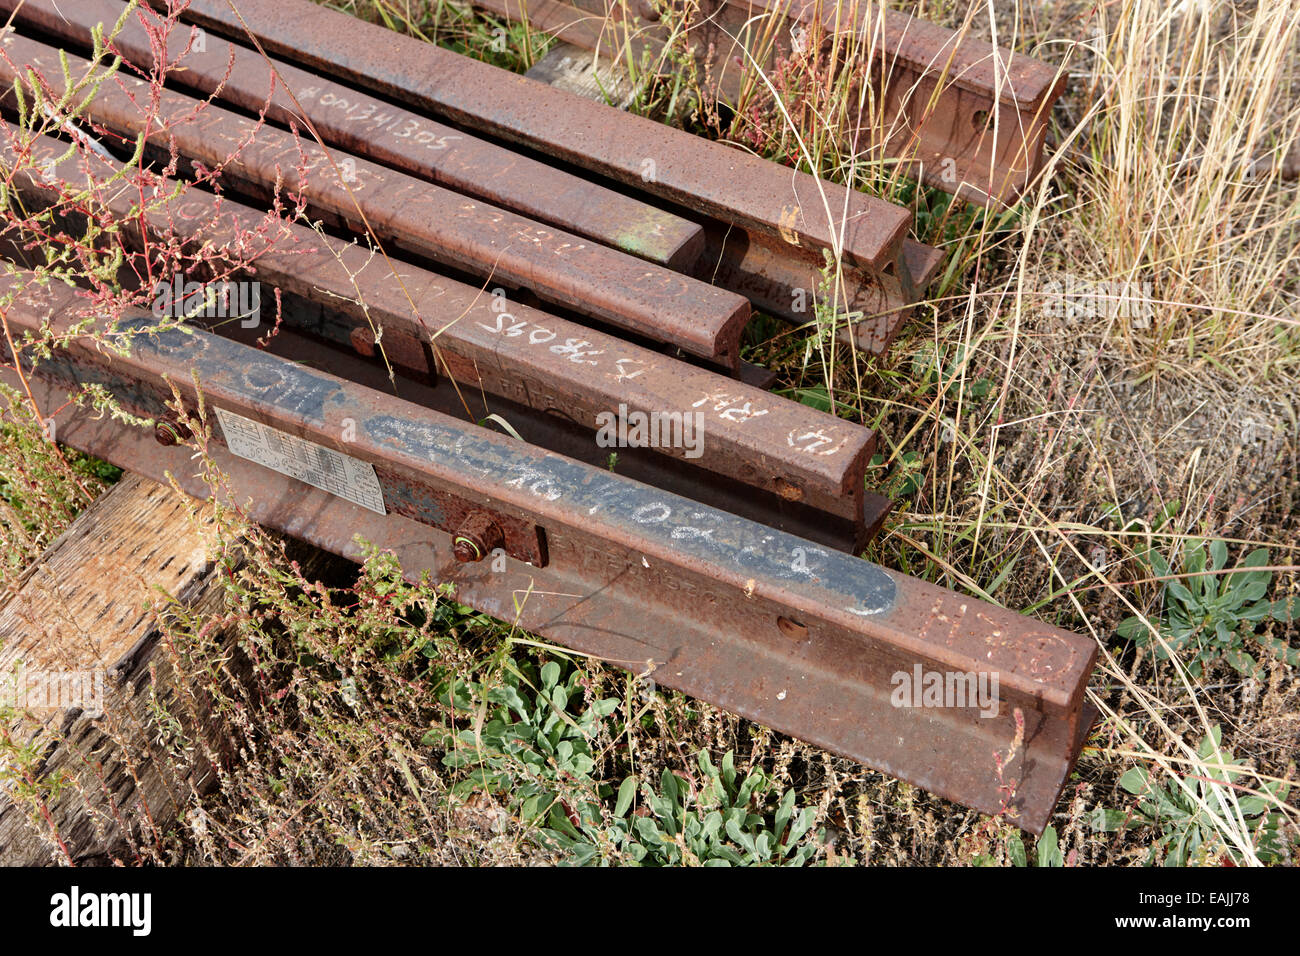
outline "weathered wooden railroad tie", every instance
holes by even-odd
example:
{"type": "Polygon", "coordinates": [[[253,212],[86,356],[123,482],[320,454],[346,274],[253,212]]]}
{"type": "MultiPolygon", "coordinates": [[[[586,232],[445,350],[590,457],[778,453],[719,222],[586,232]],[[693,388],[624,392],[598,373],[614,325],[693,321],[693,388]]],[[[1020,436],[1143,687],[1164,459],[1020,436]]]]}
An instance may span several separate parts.
{"type": "MultiPolygon", "coordinates": [[[[262,235],[254,267],[263,302],[283,301],[282,327],[196,318],[187,334],[140,310],[115,323],[94,316],[77,289],[37,286],[16,260],[4,288],[15,343],[5,373],[56,419],[59,440],[155,479],[170,471],[196,498],[210,495],[185,446],[201,419],[232,496],[258,522],[354,558],[361,539],[394,551],[412,576],[431,569],[464,603],[986,812],[1006,811],[1027,830],[1043,830],[1095,716],[1084,695],[1096,652],[1093,641],[855,558],[882,524],[889,502],[865,488],[872,430],[768,393],[769,375],[740,360],[741,337],[754,309],[803,324],[794,292],[813,293],[827,252],[840,263],[850,291],[844,339],[868,354],[883,354],[940,263],[938,251],[909,239],[907,210],[298,0],[193,0],[176,30],[146,7],[125,18],[123,0],[0,0],[13,25],[3,37],[0,77],[9,89],[35,70],[54,99],[70,92],[95,149],[69,150],[69,140],[20,134],[15,94],[7,95],[2,157],[13,191],[32,208],[59,205],[71,184],[112,183],[96,193],[138,254],[162,240],[219,250],[262,235]],[[994,679],[994,695],[953,706],[896,706],[899,679],[994,679]],[[700,439],[620,449],[614,471],[597,431],[661,417],[700,439]],[[78,339],[42,358],[22,338],[86,320],[129,347],[125,357],[78,339]],[[70,388],[98,384],[155,427],[145,431],[68,405],[70,388]],[[124,63],[96,85],[77,82],[105,65],[88,60],[99,23],[124,63]],[[150,200],[122,185],[138,139],[156,175],[150,200]],[[291,195],[305,216],[267,226],[266,204],[291,195]],[[148,80],[165,56],[166,89],[154,97],[148,80]],[[479,426],[489,414],[511,423],[512,436],[479,426]],[[221,196],[197,172],[220,168],[221,196]],[[994,757],[1024,740],[1001,773],[994,757]]],[[[1009,182],[1037,163],[1036,145],[1021,142],[1031,161],[1002,168],[1009,182]]],[[[946,103],[945,77],[916,67],[946,103]]],[[[927,52],[907,37],[895,39],[918,64],[927,52]]],[[[972,167],[987,146],[963,146],[972,167]]]]}

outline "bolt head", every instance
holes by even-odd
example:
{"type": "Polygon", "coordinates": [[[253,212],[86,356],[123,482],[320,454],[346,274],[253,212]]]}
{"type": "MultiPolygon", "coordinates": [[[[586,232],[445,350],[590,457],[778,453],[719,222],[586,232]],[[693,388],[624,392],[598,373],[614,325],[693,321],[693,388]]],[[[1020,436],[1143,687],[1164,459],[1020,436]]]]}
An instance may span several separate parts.
{"type": "Polygon", "coordinates": [[[159,444],[166,446],[173,446],[188,438],[191,434],[189,429],[174,419],[168,418],[157,421],[155,427],[155,437],[159,444]]]}
{"type": "Polygon", "coordinates": [[[464,536],[457,536],[453,543],[453,556],[458,562],[469,563],[481,560],[484,555],[477,543],[464,536]]]}
{"type": "Polygon", "coordinates": [[[453,535],[453,555],[458,562],[476,562],[482,560],[496,548],[504,545],[504,536],[489,514],[476,510],[467,515],[453,535]]]}

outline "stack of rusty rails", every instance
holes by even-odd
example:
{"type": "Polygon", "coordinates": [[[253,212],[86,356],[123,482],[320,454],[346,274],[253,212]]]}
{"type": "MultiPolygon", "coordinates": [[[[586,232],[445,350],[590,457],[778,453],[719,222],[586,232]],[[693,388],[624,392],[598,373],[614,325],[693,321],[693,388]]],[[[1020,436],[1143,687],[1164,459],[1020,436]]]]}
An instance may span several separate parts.
{"type": "MultiPolygon", "coordinates": [[[[192,1],[185,15],[209,31],[197,45],[185,27],[170,39],[166,90],[151,90],[159,18],[143,9],[125,18],[110,45],[126,62],[103,82],[80,87],[79,119],[100,146],[70,153],[66,140],[20,135],[10,94],[1,156],[13,193],[32,206],[56,204],[66,183],[149,181],[154,199],[141,211],[139,189],[101,188],[99,197],[138,253],[162,240],[223,249],[257,233],[256,278],[286,303],[277,333],[223,321],[184,335],[135,312],[101,332],[130,342],[125,356],[76,341],[39,362],[20,334],[97,318],[75,289],[38,287],[10,264],[8,325],[19,343],[5,373],[56,418],[59,440],[157,479],[170,469],[196,497],[212,494],[177,443],[202,440],[231,484],[222,491],[261,523],[352,557],[357,536],[394,551],[412,576],[431,569],[465,603],[990,813],[1008,810],[1027,828],[1041,831],[1095,716],[1083,694],[1096,651],[1091,641],[855,559],[889,507],[863,484],[872,430],[769,394],[738,351],[758,280],[796,281],[799,257],[831,250],[878,308],[854,330],[882,348],[937,263],[937,253],[908,239],[906,211],[297,0],[192,1]],[[998,674],[1000,697],[942,710],[892,707],[895,677],[914,674],[998,674]],[[616,474],[592,430],[633,415],[702,415],[703,441],[619,449],[616,474]],[[89,383],[107,388],[133,414],[157,422],[156,436],[68,405],[68,389],[89,383]],[[257,207],[290,193],[316,226],[274,218],[257,207]],[[997,772],[992,754],[1015,741],[1019,771],[997,772]],[[124,168],[140,138],[154,173],[124,168]],[[220,169],[221,196],[200,184],[199,168],[220,169]],[[511,423],[512,437],[478,426],[490,413],[511,423]],[[641,180],[642,160],[655,160],[656,176],[641,180]]],[[[72,10],[52,0],[0,0],[13,25],[0,45],[0,77],[7,86],[35,72],[55,100],[88,71],[95,26],[111,31],[128,7],[120,0],[85,0],[72,10]]]]}
{"type": "MultiPolygon", "coordinates": [[[[267,51],[349,82],[349,93],[317,83],[316,102],[293,104],[312,121],[349,130],[317,131],[325,141],[341,148],[380,131],[356,117],[382,115],[384,103],[366,98],[356,88],[367,89],[469,131],[525,147],[635,190],[641,199],[671,204],[672,211],[702,227],[706,249],[686,271],[696,278],[742,295],[762,311],[803,325],[810,321],[809,301],[826,267],[825,250],[834,253],[837,306],[845,321],[839,337],[874,355],[884,353],[941,263],[940,252],[906,237],[911,215],[900,208],[634,115],[616,112],[484,64],[300,0],[244,0],[234,9],[224,0],[191,0],[186,16],[210,30],[237,39],[248,33],[267,51]]],[[[425,128],[393,119],[383,128],[389,134],[425,128]]],[[[205,62],[224,76],[227,62],[211,55],[205,62]]],[[[428,154],[416,160],[424,170],[439,164],[428,154]]],[[[266,85],[252,93],[255,103],[266,102],[266,85]]],[[[58,13],[43,17],[55,32],[58,13]]]]}
{"type": "MultiPolygon", "coordinates": [[[[845,550],[861,549],[883,520],[888,502],[863,490],[862,478],[873,441],[871,432],[690,368],[667,363],[616,340],[600,342],[586,329],[532,316],[526,307],[512,302],[509,319],[488,310],[496,301],[467,286],[455,286],[458,304],[485,313],[468,331],[466,321],[411,324],[411,288],[442,290],[447,280],[422,272],[423,279],[392,283],[386,273],[366,285],[368,310],[353,308],[347,341],[362,347],[378,301],[397,363],[431,370],[419,341],[434,336],[443,372],[456,381],[547,411],[562,408],[588,428],[621,401],[638,412],[676,408],[683,387],[697,393],[711,431],[736,432],[738,444],[711,439],[705,469],[756,487],[761,493],[738,501],[732,485],[709,481],[703,486],[717,503],[845,550]],[[525,351],[527,360],[547,362],[570,374],[542,383],[511,366],[485,372],[482,340],[469,353],[460,347],[467,335],[483,340],[485,330],[504,343],[542,345],[525,351]],[[574,409],[572,396],[590,393],[593,376],[607,387],[574,409]],[[584,343],[556,359],[553,343],[584,343]],[[599,364],[613,366],[603,377],[580,373],[599,364]],[[659,381],[640,407],[627,401],[659,381]],[[790,449],[807,451],[789,465],[790,449]]],[[[318,213],[370,230],[388,245],[502,284],[525,285],[548,303],[676,347],[724,369],[737,370],[741,328],[750,306],[742,297],[608,247],[537,226],[511,211],[478,202],[358,156],[336,157],[283,131],[213,106],[196,115],[197,102],[182,93],[164,93],[161,109],[171,126],[154,125],[150,142],[161,155],[174,143],[185,160],[226,168],[222,181],[266,200],[275,186],[297,189],[318,213]]],[[[325,142],[358,145],[348,114],[383,118],[375,152],[414,172],[429,172],[432,155],[443,166],[439,142],[421,142],[423,118],[279,62],[273,79],[266,61],[252,51],[208,36],[175,73],[188,85],[287,122],[302,113],[325,142]]],[[[698,226],[490,144],[473,141],[450,151],[458,185],[478,174],[478,190],[495,198],[531,195],[530,206],[598,240],[621,243],[667,265],[700,237],[698,226]],[[517,184],[521,175],[562,185],[561,193],[528,193],[534,179],[517,184]],[[647,242],[668,233],[671,241],[647,242]]],[[[261,274],[289,292],[327,304],[355,297],[351,276],[372,259],[370,251],[338,243],[304,260],[304,252],[322,241],[304,227],[294,227],[295,243],[260,264],[261,274]]],[[[89,45],[94,23],[115,23],[124,6],[114,0],[86,0],[75,23],[61,15],[54,0],[2,0],[0,8],[67,45],[89,45]]],[[[61,55],[81,74],[89,67],[84,60],[35,40],[12,35],[0,74],[9,83],[28,64],[50,77],[56,96],[62,93],[61,55]]],[[[127,139],[139,135],[146,119],[132,95],[133,82],[100,86],[89,109],[92,120],[127,139]]],[[[130,63],[153,64],[150,36],[143,23],[128,17],[113,45],[130,63]]],[[[197,195],[169,221],[180,230],[194,230],[213,221],[197,195]]],[[[261,215],[235,206],[227,215],[250,229],[261,215]]],[[[175,30],[170,47],[177,56],[190,44],[189,34],[175,30]]],[[[887,204],[891,235],[908,215],[887,204]]]]}
{"type": "MultiPolygon", "coordinates": [[[[293,339],[302,359],[310,356],[329,367],[362,365],[320,342],[337,344],[368,357],[376,356],[374,328],[380,328],[387,358],[408,379],[402,386],[408,392],[443,373],[428,391],[431,403],[451,415],[471,411],[475,420],[500,412],[530,441],[599,464],[609,455],[590,440],[602,413],[624,407],[625,418],[683,406],[682,395],[697,396],[708,438],[694,449],[674,446],[619,450],[619,470],[844,550],[860,550],[880,526],[889,502],[865,492],[864,474],[875,441],[871,430],[772,396],[757,388],[515,302],[509,314],[497,311],[497,296],[405,263],[398,282],[383,259],[365,247],[286,221],[257,261],[258,278],[293,297],[286,322],[317,341],[281,334],[271,341],[276,348],[293,339]],[[411,315],[410,300],[434,304],[438,317],[422,319],[411,315]],[[792,435],[796,444],[818,444],[818,454],[791,455],[792,435]],[[486,404],[482,392],[505,399],[486,404]]],[[[256,231],[266,218],[262,212],[183,184],[160,181],[161,200],[144,209],[142,225],[153,240],[169,234],[188,242],[225,245],[256,231]]],[[[68,156],[65,144],[41,136],[22,164],[11,140],[0,148],[4,165],[17,168],[13,184],[25,198],[37,204],[54,202],[60,182],[105,181],[122,172],[122,163],[95,155],[68,156]]],[[[127,220],[140,214],[136,196],[119,189],[104,196],[106,211],[127,220]]],[[[223,324],[222,334],[258,337],[259,329],[223,324]]]]}
{"type": "Polygon", "coordinates": [[[1015,202],[1039,175],[1051,109],[1064,90],[1066,76],[1042,62],[866,0],[662,0],[473,0],[473,5],[501,19],[522,22],[607,58],[681,71],[680,61],[664,52],[670,44],[689,53],[708,92],[733,107],[743,107],[742,98],[767,88],[759,73],[773,74],[775,65],[819,45],[822,61],[870,59],[873,93],[848,99],[861,104],[860,113],[844,132],[855,152],[887,161],[903,161],[909,173],[930,185],[980,204],[996,206],[1015,202]]]}

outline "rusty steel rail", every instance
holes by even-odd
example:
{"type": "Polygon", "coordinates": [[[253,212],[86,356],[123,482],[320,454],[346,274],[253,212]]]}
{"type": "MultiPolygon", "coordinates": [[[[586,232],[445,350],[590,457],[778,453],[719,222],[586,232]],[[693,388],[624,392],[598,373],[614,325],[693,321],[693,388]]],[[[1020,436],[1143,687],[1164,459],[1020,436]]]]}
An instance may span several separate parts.
{"type": "Polygon", "coordinates": [[[672,10],[672,27],[695,59],[701,75],[721,100],[736,105],[745,88],[766,90],[756,70],[771,71],[778,60],[790,58],[796,35],[805,49],[819,42],[824,58],[842,57],[851,41],[873,60],[874,95],[863,99],[864,110],[846,132],[847,140],[873,156],[903,162],[925,183],[985,206],[1015,202],[1042,169],[1044,142],[1052,107],[1065,89],[1065,75],[1045,63],[866,0],[701,0],[689,21],[682,21],[682,2],[638,0],[473,0],[473,5],[503,19],[528,22],[531,27],[616,60],[625,48],[636,63],[660,58],[671,31],[659,22],[661,9],[672,10]]]}
{"type": "MultiPolygon", "coordinates": [[[[151,317],[131,314],[103,331],[129,346],[125,357],[79,340],[38,362],[23,343],[43,330],[64,331],[85,314],[83,301],[67,288],[51,286],[15,299],[6,314],[19,354],[9,356],[8,381],[21,367],[41,414],[54,416],[61,441],[158,478],[168,470],[196,497],[213,493],[195,471],[191,448],[178,446],[195,427],[230,480],[230,498],[255,520],[353,557],[364,540],[395,550],[408,576],[428,570],[453,586],[458,600],[588,653],[986,812],[1002,813],[1035,833],[1044,828],[1095,715],[1083,698],[1097,646],[1090,640],[471,425],[287,360],[204,332],[160,331],[151,317]],[[899,678],[915,672],[997,674],[997,696],[974,706],[907,708],[891,700],[899,678]],[[106,387],[131,413],[158,422],[152,434],[66,402],[68,388],[87,384],[106,387]],[[269,426],[277,446],[303,449],[262,466],[256,444],[269,426]],[[178,417],[166,406],[175,391],[188,413],[178,417]],[[500,547],[505,562],[473,560],[500,547]],[[332,476],[345,472],[356,480],[341,487],[332,476]],[[207,421],[192,417],[201,397],[207,421]]],[[[23,282],[10,276],[0,296],[23,282]]]]}
{"type": "MultiPolygon", "coordinates": [[[[478,201],[358,158],[332,154],[289,133],[178,93],[158,93],[159,116],[155,122],[127,87],[144,81],[116,75],[82,91],[87,117],[131,141],[148,131],[148,142],[164,157],[175,144],[185,161],[223,170],[222,183],[236,182],[267,198],[278,190],[301,195],[313,209],[328,213],[358,232],[373,230],[377,238],[403,250],[479,275],[497,284],[533,291],[542,299],[734,369],[738,367],[740,337],[750,317],[750,303],[738,295],[478,201]]],[[[66,92],[61,57],[77,77],[92,73],[92,63],[12,33],[6,39],[7,59],[0,57],[0,81],[11,85],[29,65],[41,73],[58,97],[66,92]]]]}
{"type": "MultiPolygon", "coordinates": [[[[409,373],[445,375],[466,386],[571,422],[587,434],[588,455],[599,451],[589,437],[605,412],[700,414],[703,439],[687,470],[641,465],[682,492],[698,483],[696,494],[756,510],[777,527],[788,526],[843,550],[860,550],[878,527],[885,507],[880,498],[865,494],[864,474],[876,440],[872,430],[515,302],[504,303],[476,288],[403,263],[401,284],[372,250],[320,234],[301,224],[284,222],[255,258],[256,277],[263,283],[315,304],[318,310],[305,319],[315,334],[372,355],[376,327],[392,364],[409,373]],[[703,473],[745,484],[761,494],[751,503],[703,473]]],[[[127,222],[141,221],[154,239],[178,238],[193,246],[229,247],[242,235],[256,235],[266,215],[230,200],[162,179],[157,200],[140,214],[138,195],[122,188],[104,192],[105,210],[127,222]]],[[[14,149],[15,128],[0,123],[0,162],[14,170],[12,185],[28,202],[44,205],[58,196],[58,183],[108,182],[123,166],[90,153],[67,157],[66,145],[45,137],[35,140],[24,162],[14,149]]],[[[685,448],[659,445],[651,456],[684,458],[685,448]]],[[[542,422],[534,418],[521,433],[547,435],[542,422]]]]}
{"type": "Polygon", "coordinates": [[[271,53],[338,76],[501,139],[523,145],[743,229],[801,248],[839,250],[845,263],[869,273],[900,301],[910,301],[916,293],[900,263],[901,248],[912,218],[907,210],[638,116],[614,111],[602,105],[303,0],[240,0],[237,15],[224,0],[193,0],[185,13],[186,19],[235,39],[251,34],[271,53]]]}
{"type": "MultiPolygon", "coordinates": [[[[465,194],[677,270],[692,269],[704,248],[703,227],[679,216],[421,116],[409,110],[283,62],[272,64],[254,51],[214,37],[206,37],[201,49],[191,45],[188,26],[168,33],[164,63],[178,67],[168,72],[168,79],[204,95],[220,99],[281,124],[308,122],[326,144],[366,157],[465,194]]],[[[126,9],[122,0],[79,0],[74,8],[57,0],[0,0],[0,13],[67,43],[88,50],[96,24],[109,34],[126,9]]],[[[112,49],[146,74],[157,66],[153,38],[160,35],[161,18],[144,6],[113,35],[112,49]]]]}

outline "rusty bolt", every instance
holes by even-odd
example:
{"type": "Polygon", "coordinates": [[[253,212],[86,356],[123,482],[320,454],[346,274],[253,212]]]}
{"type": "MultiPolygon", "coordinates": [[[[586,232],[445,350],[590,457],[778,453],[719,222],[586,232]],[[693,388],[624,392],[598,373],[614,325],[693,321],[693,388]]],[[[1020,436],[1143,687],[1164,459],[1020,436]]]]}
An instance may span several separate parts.
{"type": "Polygon", "coordinates": [[[806,639],[808,635],[808,627],[802,623],[780,615],[777,619],[778,629],[783,636],[795,641],[802,641],[806,639]]]}
{"type": "Polygon", "coordinates": [[[504,537],[500,529],[489,515],[480,511],[475,511],[468,514],[453,536],[453,553],[456,560],[463,563],[480,561],[494,550],[504,545],[504,537]]]}
{"type": "Polygon", "coordinates": [[[166,446],[173,446],[190,438],[192,433],[188,427],[173,415],[168,415],[156,422],[155,429],[155,437],[159,444],[166,446]]]}

